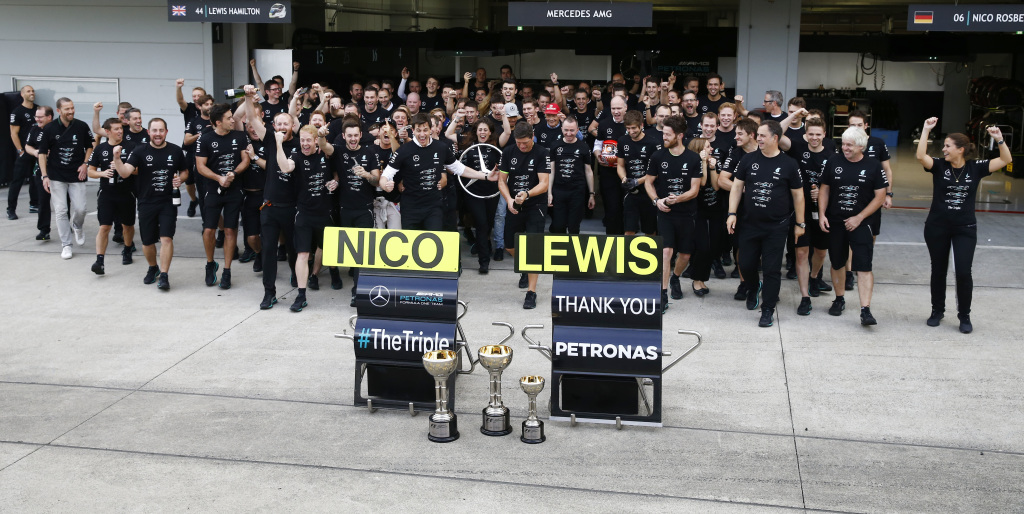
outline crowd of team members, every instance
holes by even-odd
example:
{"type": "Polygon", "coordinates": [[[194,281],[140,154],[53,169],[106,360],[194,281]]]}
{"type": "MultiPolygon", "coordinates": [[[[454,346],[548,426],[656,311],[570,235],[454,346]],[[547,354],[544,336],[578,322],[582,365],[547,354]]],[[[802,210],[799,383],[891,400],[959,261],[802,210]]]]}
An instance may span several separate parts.
{"type": "MultiPolygon", "coordinates": [[[[620,73],[604,89],[560,83],[555,73],[542,87],[517,83],[509,66],[502,67],[500,80],[488,81],[484,68],[465,75],[462,90],[431,77],[422,84],[402,69],[401,80],[350,84],[348,102],[320,83],[299,90],[297,62],[287,94],[282,76],[263,82],[251,61],[256,82],[235,105],[219,104],[200,87],[187,103],[179,78],[175,95],[187,125],[182,148],[167,141],[167,122],[155,117],[143,129],[141,111],[120,103],[116,117],[99,122],[100,103],[94,106],[93,128],[74,118],[74,103],[65,97],[57,101],[60,123],[51,123],[53,110],[34,106],[31,88],[21,91],[25,102],[12,117],[12,133],[27,168],[38,157],[39,181],[31,201],[39,209],[39,240],[49,239],[51,192],[64,258],[72,257],[72,240],[84,245],[85,177],[99,179],[97,258],[91,271],[102,275],[109,232],[124,245],[122,264],[132,263],[135,216],[148,267],[144,282],[167,290],[181,184],[189,194],[188,216],[202,215],[207,285],[230,289],[232,261],[253,262],[253,270],[263,274],[263,310],[275,305],[278,261],[288,261],[297,295],[291,309],[300,312],[307,304],[306,289],[319,289],[322,233],[326,226],[457,231],[460,224],[484,275],[492,261],[514,253],[516,232],[576,233],[601,196],[606,234],[656,234],[664,240],[663,305],[683,297],[680,276],[690,277],[695,297],[709,294],[709,277],[726,278],[725,266],[737,263],[733,276],[742,279],[734,297],[752,310],[761,307],[760,327],[772,326],[786,253],[788,278],[797,278],[802,299],[796,313],[810,315],[812,297],[836,288],[829,314],[841,316],[856,273],[863,325],[877,323],[871,312],[873,243],[880,230],[881,209],[891,207],[892,171],[884,141],[866,134],[868,115],[855,111],[837,149],[819,110],[808,111],[799,96],[785,104],[779,91],[766,91],[762,109],[745,109],[742,96],[726,98],[721,76],[708,75],[702,95],[697,79],[686,78],[678,89],[675,76],[635,78],[631,88],[620,73]],[[825,256],[831,261],[831,287],[821,277],[825,256]],[[244,251],[236,258],[237,228],[242,222],[244,251]],[[218,278],[215,248],[223,248],[224,269],[218,278]]],[[[944,159],[930,159],[922,145],[917,157],[935,176],[935,197],[925,234],[933,259],[931,326],[943,318],[948,248],[954,248],[961,331],[969,331],[974,194],[981,177],[1011,160],[1004,144],[999,159],[967,161],[971,144],[954,133],[943,144],[944,159]]],[[[527,290],[523,308],[535,308],[537,275],[522,274],[518,286],[527,290]]],[[[328,268],[334,289],[344,287],[338,268],[328,268]]],[[[8,216],[14,216],[18,194],[12,190],[8,216]]],[[[932,118],[925,123],[925,134],[936,125],[932,118]]],[[[994,140],[1003,140],[997,129],[989,129],[994,140]]]]}

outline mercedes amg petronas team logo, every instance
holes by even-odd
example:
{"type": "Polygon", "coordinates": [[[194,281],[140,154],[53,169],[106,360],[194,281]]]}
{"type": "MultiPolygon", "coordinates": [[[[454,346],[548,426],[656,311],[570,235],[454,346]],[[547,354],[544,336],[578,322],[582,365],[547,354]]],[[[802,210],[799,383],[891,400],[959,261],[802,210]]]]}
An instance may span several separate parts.
{"type": "Polygon", "coordinates": [[[390,302],[390,292],[388,288],[381,285],[373,287],[370,291],[369,296],[371,304],[377,307],[385,307],[390,302]]]}

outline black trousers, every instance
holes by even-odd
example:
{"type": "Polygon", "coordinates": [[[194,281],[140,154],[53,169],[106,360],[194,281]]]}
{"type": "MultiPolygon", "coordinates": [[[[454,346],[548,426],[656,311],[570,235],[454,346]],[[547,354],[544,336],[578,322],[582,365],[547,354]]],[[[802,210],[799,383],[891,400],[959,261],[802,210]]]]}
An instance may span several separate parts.
{"type": "Polygon", "coordinates": [[[762,310],[767,311],[775,308],[778,300],[781,283],[781,267],[790,223],[787,219],[784,223],[769,225],[752,225],[747,221],[745,226],[741,225],[738,240],[738,247],[740,260],[739,264],[741,272],[750,287],[755,287],[758,279],[758,263],[762,263],[763,277],[763,285],[761,291],[762,310]]]}
{"type": "Polygon", "coordinates": [[[31,176],[35,166],[35,158],[27,154],[24,154],[16,159],[13,170],[13,177],[9,185],[8,200],[8,208],[12,211],[16,211],[19,196],[23,185],[26,179],[30,179],[29,185],[30,197],[30,205],[38,206],[37,200],[38,193],[33,186],[34,182],[31,176]]]}
{"type": "Polygon", "coordinates": [[[710,209],[698,210],[698,214],[696,219],[695,244],[696,249],[691,258],[692,273],[691,278],[696,281],[706,281],[710,279],[712,261],[721,257],[728,234],[725,225],[725,220],[721,210],[717,206],[710,209]],[[704,250],[700,250],[704,244],[704,250]]]}
{"type": "Polygon", "coordinates": [[[37,191],[38,195],[37,201],[38,213],[37,229],[48,234],[51,230],[51,194],[44,188],[41,174],[36,174],[33,178],[33,184],[37,191]]]}
{"type": "Polygon", "coordinates": [[[266,206],[260,211],[262,248],[261,256],[263,260],[263,282],[265,291],[276,293],[276,282],[278,262],[277,257],[279,236],[283,233],[287,251],[289,268],[294,272],[296,257],[296,253],[294,245],[294,228],[296,211],[295,207],[266,206]]]}
{"type": "Polygon", "coordinates": [[[621,181],[615,168],[598,166],[599,187],[603,205],[605,230],[607,235],[624,235],[623,203],[624,194],[622,190],[621,181]]]}
{"type": "Polygon", "coordinates": [[[552,194],[553,205],[551,209],[551,216],[550,233],[567,234],[579,234],[581,224],[585,214],[588,197],[587,189],[583,189],[563,191],[555,189],[552,194]]]}
{"type": "Polygon", "coordinates": [[[401,212],[402,230],[440,231],[444,230],[444,211],[439,205],[438,207],[423,209],[405,209],[401,212]]]}
{"type": "Polygon", "coordinates": [[[492,255],[492,234],[495,216],[499,200],[498,196],[485,199],[477,198],[467,195],[465,201],[461,203],[473,219],[479,264],[489,263],[492,255]]]}
{"type": "Polygon", "coordinates": [[[958,315],[965,316],[970,314],[973,290],[972,265],[977,242],[977,224],[955,225],[941,223],[925,223],[924,236],[931,260],[931,273],[930,284],[932,309],[941,312],[945,311],[946,279],[951,247],[954,260],[954,269],[958,315]]]}

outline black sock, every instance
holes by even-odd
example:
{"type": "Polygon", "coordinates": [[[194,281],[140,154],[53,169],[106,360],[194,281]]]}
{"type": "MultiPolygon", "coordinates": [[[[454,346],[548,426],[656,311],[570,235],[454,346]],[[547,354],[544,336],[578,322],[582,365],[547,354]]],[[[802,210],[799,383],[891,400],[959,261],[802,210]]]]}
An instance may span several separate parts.
{"type": "Polygon", "coordinates": [[[862,306],[861,308],[862,312],[865,311],[869,310],[869,306],[862,306]]]}
{"type": "Polygon", "coordinates": [[[104,255],[100,254],[98,254],[97,257],[97,262],[101,264],[101,266],[104,262],[104,255]]]}
{"type": "Polygon", "coordinates": [[[303,297],[303,299],[306,295],[306,288],[298,288],[298,293],[299,297],[303,297]]]}
{"type": "Polygon", "coordinates": [[[167,278],[168,276],[167,272],[161,272],[160,275],[161,278],[167,278]]]}

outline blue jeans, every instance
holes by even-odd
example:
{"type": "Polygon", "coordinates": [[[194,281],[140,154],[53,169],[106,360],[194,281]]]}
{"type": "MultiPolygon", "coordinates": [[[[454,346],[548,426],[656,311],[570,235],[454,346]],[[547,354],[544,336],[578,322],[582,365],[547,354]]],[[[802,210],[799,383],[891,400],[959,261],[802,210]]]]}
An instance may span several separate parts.
{"type": "Polygon", "coordinates": [[[504,234],[505,218],[507,211],[507,203],[503,195],[499,195],[499,199],[495,215],[493,228],[492,232],[495,250],[504,249],[504,234]]]}

